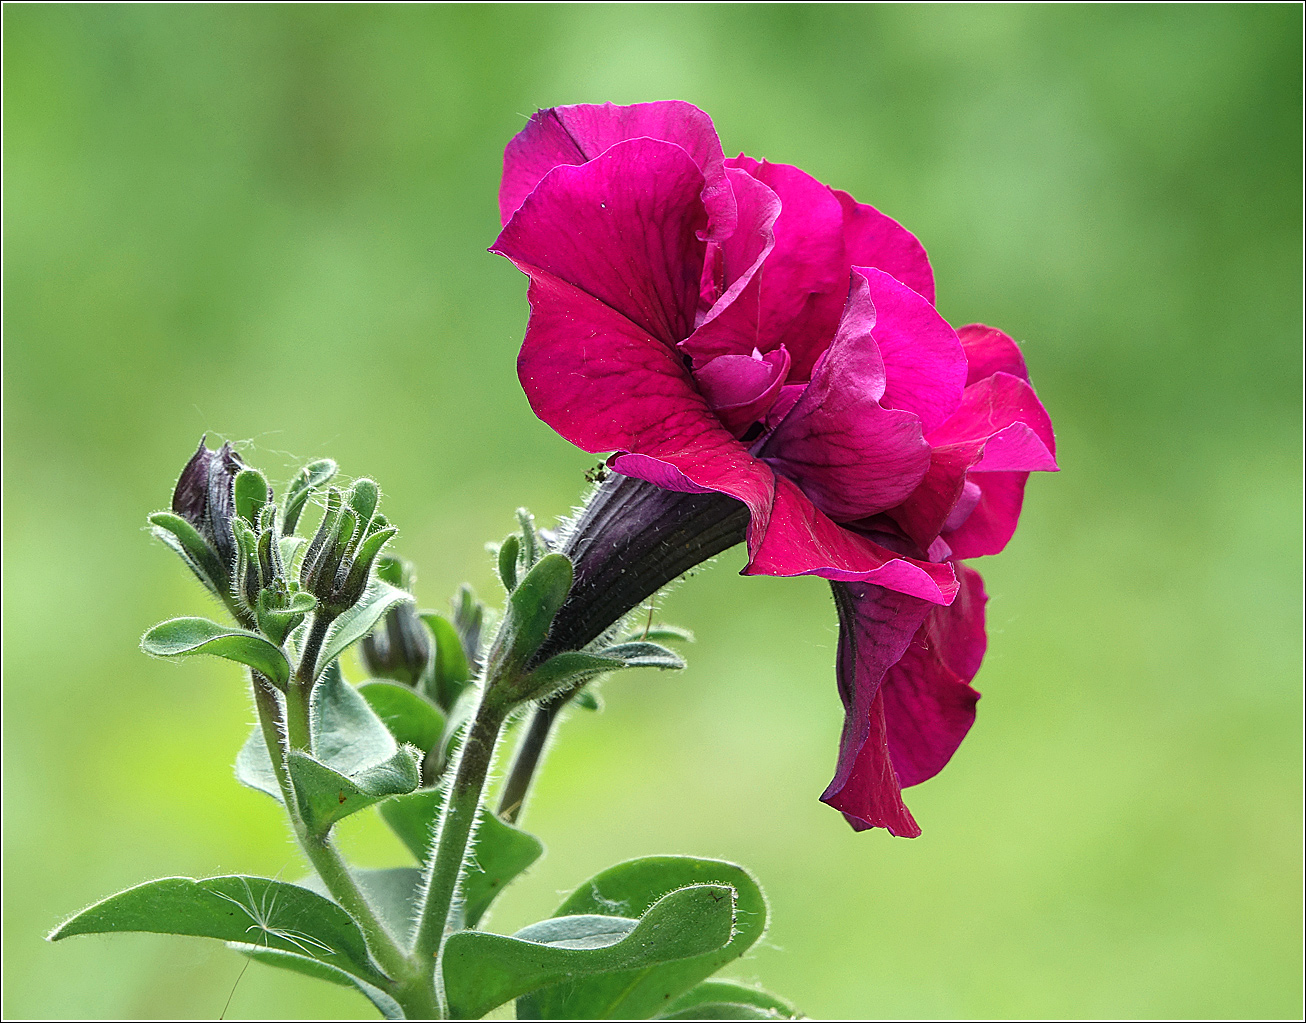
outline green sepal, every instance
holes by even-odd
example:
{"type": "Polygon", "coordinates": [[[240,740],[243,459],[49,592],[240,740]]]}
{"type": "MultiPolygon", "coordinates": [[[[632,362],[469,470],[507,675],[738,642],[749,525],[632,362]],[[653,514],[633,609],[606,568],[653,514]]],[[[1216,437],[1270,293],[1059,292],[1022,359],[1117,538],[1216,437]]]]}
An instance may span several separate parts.
{"type": "Polygon", "coordinates": [[[480,643],[485,615],[485,605],[477,599],[470,584],[462,583],[458,588],[452,600],[453,614],[452,622],[461,640],[467,662],[475,668],[479,668],[481,653],[480,643]]]}
{"type": "Polygon", "coordinates": [[[364,637],[376,624],[388,609],[396,603],[413,600],[412,594],[379,580],[374,580],[357,603],[339,615],[332,624],[315,669],[314,676],[318,676],[351,645],[364,637]]]}
{"type": "Polygon", "coordinates": [[[378,986],[388,983],[386,977],[372,963],[362,932],[350,916],[334,902],[302,887],[270,879],[243,875],[231,875],[200,879],[173,877],[153,880],[118,893],[73,916],[48,935],[52,942],[81,933],[148,932],[199,936],[280,950],[331,966],[378,986]]]}
{"type": "Polygon", "coordinates": [[[397,527],[389,526],[370,533],[361,540],[354,555],[354,560],[343,587],[343,592],[350,593],[362,590],[373,562],[383,547],[398,531],[397,527]]]}
{"type": "Polygon", "coordinates": [[[331,539],[344,497],[337,488],[329,488],[327,495],[325,509],[317,530],[301,560],[300,569],[301,584],[307,587],[317,573],[317,564],[328,551],[328,545],[331,539]]]}
{"type": "Polygon", "coordinates": [[[282,518],[282,531],[285,536],[294,533],[303,510],[312,491],[328,482],[336,474],[337,466],[333,459],[325,458],[309,463],[299,470],[289,486],[286,493],[282,518]]]}
{"type": "Polygon", "coordinates": [[[291,535],[283,535],[279,541],[279,551],[284,570],[288,579],[296,577],[298,572],[297,559],[308,545],[309,541],[302,537],[291,535]]]}
{"type": "Polygon", "coordinates": [[[708,980],[698,985],[674,1001],[665,1012],[654,1018],[663,1019],[799,1019],[801,1015],[792,1004],[765,991],[735,982],[722,980],[708,980]]]}
{"type": "Polygon", "coordinates": [[[142,650],[155,656],[168,657],[207,654],[238,662],[258,671],[283,690],[291,674],[291,666],[281,649],[256,633],[223,625],[204,618],[184,617],[163,622],[146,632],[140,643],[142,650]]]}
{"type": "Polygon", "coordinates": [[[677,998],[744,953],[764,933],[768,908],[758,884],[743,867],[724,861],[676,856],[653,856],[616,864],[580,885],[560,906],[554,916],[595,914],[637,918],[666,891],[694,884],[727,885],[736,892],[736,924],[729,942],[703,954],[660,965],[588,978],[577,978],[536,991],[518,1001],[518,1018],[546,1019],[607,1018],[647,1018],[663,1010],[677,998]]]}
{"type": "MultiPolygon", "coordinates": [[[[475,927],[493,902],[509,883],[535,862],[543,854],[543,845],[535,836],[503,821],[482,807],[473,837],[469,871],[462,884],[462,904],[465,927],[475,927]]],[[[431,854],[435,823],[443,805],[444,791],[439,789],[427,789],[386,800],[377,810],[419,863],[425,863],[431,854]]]]}
{"type": "Polygon", "coordinates": [[[538,538],[534,517],[527,508],[521,507],[516,510],[516,516],[521,529],[521,535],[520,554],[523,567],[528,571],[535,565],[544,552],[543,547],[538,538]]]}
{"type": "Polygon", "coordinates": [[[433,671],[426,681],[427,696],[434,700],[438,705],[447,710],[452,707],[470,681],[471,673],[462,639],[453,623],[434,611],[423,611],[418,615],[430,629],[434,637],[435,653],[433,671]]]}
{"type": "Polygon", "coordinates": [[[624,668],[649,667],[665,670],[670,669],[683,669],[687,664],[680,655],[673,651],[656,643],[637,641],[612,646],[599,651],[599,656],[619,660],[624,668]]]}
{"type": "Polygon", "coordinates": [[[187,520],[171,512],[161,511],[148,516],[152,534],[179,555],[206,588],[225,601],[230,600],[229,585],[229,570],[203,537],[187,520]]]}
{"type": "Polygon", "coordinates": [[[254,529],[259,528],[259,518],[262,507],[268,503],[270,491],[265,476],[255,468],[243,468],[235,477],[233,485],[233,504],[236,515],[243,519],[254,529]]]}
{"type": "Polygon", "coordinates": [[[384,1019],[405,1019],[403,1010],[393,998],[378,987],[329,964],[297,954],[242,942],[227,942],[227,947],[261,963],[343,986],[355,988],[371,1001],[384,1019]]]}
{"type": "Polygon", "coordinates": [[[584,914],[579,921],[537,924],[512,937],[476,931],[458,931],[448,937],[444,954],[445,991],[453,1016],[475,1019],[511,999],[562,981],[563,986],[582,985],[593,978],[618,972],[629,978],[632,971],[646,971],[671,962],[708,955],[729,943],[735,922],[735,890],[725,885],[705,884],[673,890],[649,908],[632,928],[611,919],[615,914],[584,914]],[[548,939],[547,943],[530,939],[531,934],[548,939]]]}
{"type": "Polygon", "coordinates": [[[522,669],[545,641],[554,618],[568,595],[573,577],[572,563],[565,555],[554,553],[542,557],[519,583],[508,599],[506,613],[488,658],[487,679],[496,680],[496,688],[487,693],[510,704],[532,698],[521,684],[522,669]]]}
{"type": "Polygon", "coordinates": [[[386,761],[358,770],[349,776],[334,770],[303,751],[292,749],[288,755],[287,764],[296,795],[300,815],[309,831],[321,836],[337,821],[390,796],[414,791],[421,782],[419,765],[410,747],[401,747],[386,761]]]}
{"type": "Polygon", "coordinates": [[[440,740],[446,721],[445,715],[428,700],[411,688],[395,682],[376,680],[359,685],[358,690],[384,722],[397,742],[410,744],[426,752],[434,748],[440,740]]]}
{"type": "Polygon", "coordinates": [[[255,609],[257,621],[261,631],[275,643],[284,644],[286,637],[303,622],[307,614],[313,611],[316,605],[316,599],[313,595],[303,591],[297,591],[290,595],[287,606],[278,607],[273,605],[278,602],[273,590],[265,589],[260,594],[255,609]]]}
{"type": "Polygon", "coordinates": [[[499,577],[506,591],[510,593],[516,588],[518,575],[518,563],[521,547],[520,539],[517,534],[510,534],[499,546],[497,552],[497,566],[499,577]]]}
{"type": "Polygon", "coordinates": [[[600,695],[590,686],[580,687],[572,698],[572,702],[582,709],[594,712],[602,711],[604,704],[600,695]]]}
{"type": "Polygon", "coordinates": [[[364,531],[371,521],[378,505],[380,496],[378,486],[373,480],[366,478],[360,478],[352,485],[346,500],[350,507],[355,511],[359,525],[364,531]]]}

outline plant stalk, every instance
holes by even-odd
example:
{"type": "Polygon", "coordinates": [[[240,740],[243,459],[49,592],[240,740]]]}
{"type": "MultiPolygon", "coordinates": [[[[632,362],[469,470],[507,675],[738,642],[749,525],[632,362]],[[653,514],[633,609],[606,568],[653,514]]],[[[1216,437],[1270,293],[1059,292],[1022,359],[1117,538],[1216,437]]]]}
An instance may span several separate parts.
{"type": "Polygon", "coordinates": [[[301,655],[299,663],[287,689],[287,733],[290,747],[312,753],[311,715],[311,693],[316,680],[315,668],[328,630],[333,619],[319,612],[314,615],[301,655]]]}

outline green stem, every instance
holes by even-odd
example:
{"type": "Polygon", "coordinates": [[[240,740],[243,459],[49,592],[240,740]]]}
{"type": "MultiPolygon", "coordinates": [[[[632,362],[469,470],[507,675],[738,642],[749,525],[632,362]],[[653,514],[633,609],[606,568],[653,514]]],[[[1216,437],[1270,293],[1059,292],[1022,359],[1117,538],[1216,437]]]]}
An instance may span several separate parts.
{"type": "Polygon", "coordinates": [[[376,916],[343,859],[328,836],[317,837],[309,834],[297,812],[293,786],[286,763],[287,750],[282,710],[273,685],[259,673],[251,672],[256,705],[262,732],[296,838],[333,898],[359,925],[370,951],[383,972],[395,982],[389,992],[400,1002],[409,1018],[439,1018],[435,995],[429,980],[416,962],[403,951],[376,916]]]}
{"type": "Polygon", "coordinates": [[[498,813],[499,818],[511,824],[516,823],[521,813],[535,774],[540,763],[552,726],[561,710],[577,691],[573,689],[542,702],[536,707],[526,731],[519,744],[510,770],[502,789],[498,813]]]}
{"type": "Polygon", "coordinates": [[[290,747],[312,753],[311,717],[310,712],[312,691],[316,680],[316,665],[332,618],[320,612],[315,614],[306,639],[297,669],[287,689],[287,730],[290,747]]]}
{"type": "Polygon", "coordinates": [[[443,1006],[443,983],[439,974],[440,956],[452,907],[464,871],[469,840],[473,830],[497,740],[506,715],[504,710],[483,697],[461,749],[435,841],[435,851],[430,861],[426,879],[426,893],[415,943],[415,955],[428,969],[443,1006]]]}

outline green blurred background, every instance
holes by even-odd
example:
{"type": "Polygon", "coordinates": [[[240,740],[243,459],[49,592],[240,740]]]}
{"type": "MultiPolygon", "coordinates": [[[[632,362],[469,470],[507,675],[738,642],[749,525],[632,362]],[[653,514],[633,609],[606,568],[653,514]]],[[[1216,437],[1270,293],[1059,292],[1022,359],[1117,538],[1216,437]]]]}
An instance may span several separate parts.
{"type": "MultiPolygon", "coordinates": [[[[1062,474],[1032,479],[1022,528],[1006,553],[982,566],[992,599],[980,721],[946,772],[908,795],[925,836],[856,835],[817,799],[831,772],[841,715],[833,681],[834,612],[821,580],[738,579],[736,550],[665,599],[663,615],[699,633],[685,674],[636,673],[606,684],[607,711],[570,719],[525,818],[550,852],[501,902],[491,926],[508,932],[548,912],[577,881],[623,857],[666,851],[725,857],[750,865],[769,889],[773,922],[766,940],[731,973],[766,984],[814,1016],[1301,1017],[1300,438],[1301,9],[1281,7],[212,7],[6,6],[4,13],[4,1013],[8,1016],[216,1016],[242,969],[239,958],[203,940],[135,935],[44,944],[43,933],[85,903],[155,875],[247,871],[294,878],[301,869],[272,801],[233,782],[229,764],[253,717],[237,672],[225,662],[162,664],[137,652],[138,635],[160,618],[210,609],[182,566],[141,530],[203,434],[232,439],[279,480],[312,455],[381,480],[402,553],[420,564],[419,600],[438,607],[461,579],[498,594],[482,544],[508,532],[518,503],[548,520],[570,509],[593,462],[532,417],[513,370],[526,315],[525,278],[491,254],[502,147],[537,106],[682,97],[712,114],[727,150],[796,164],[902,220],[930,249],[943,312],[955,323],[986,320],[1017,336],[1059,433],[1062,474]]],[[[229,1016],[372,1015],[360,995],[253,964],[235,989],[229,1016]]],[[[345,827],[343,843],[364,866],[403,864],[403,851],[373,819],[345,827]]]]}

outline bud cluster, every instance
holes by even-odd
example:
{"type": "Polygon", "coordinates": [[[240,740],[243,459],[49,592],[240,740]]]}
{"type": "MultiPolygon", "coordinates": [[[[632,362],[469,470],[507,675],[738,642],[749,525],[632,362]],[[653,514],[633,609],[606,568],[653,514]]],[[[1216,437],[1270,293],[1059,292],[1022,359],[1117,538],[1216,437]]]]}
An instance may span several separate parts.
{"type": "Polygon", "coordinates": [[[373,480],[364,478],[356,481],[346,493],[332,487],[328,492],[326,511],[317,532],[304,555],[300,568],[299,579],[301,588],[315,596],[326,614],[334,617],[358,602],[367,586],[372,566],[382,548],[397,531],[377,509],[380,491],[373,480]]]}

